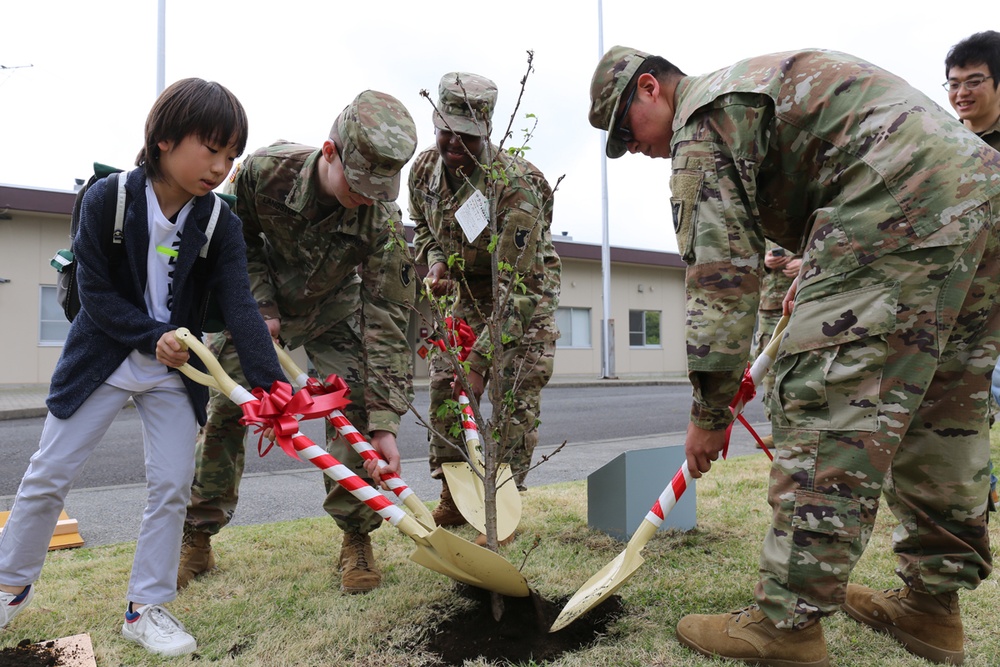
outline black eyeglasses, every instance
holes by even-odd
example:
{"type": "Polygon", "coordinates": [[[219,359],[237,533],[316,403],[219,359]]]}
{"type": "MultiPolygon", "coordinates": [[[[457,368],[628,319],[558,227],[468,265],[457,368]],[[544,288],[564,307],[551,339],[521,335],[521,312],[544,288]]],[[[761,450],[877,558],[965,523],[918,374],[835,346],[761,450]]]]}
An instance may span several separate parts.
{"type": "Polygon", "coordinates": [[[617,125],[612,132],[612,136],[616,139],[626,144],[634,140],[631,129],[625,126],[624,122],[627,117],[629,111],[636,92],[637,86],[633,86],[618,120],[617,125]]]}
{"type": "Polygon", "coordinates": [[[975,90],[987,80],[993,78],[992,76],[988,76],[982,77],[971,78],[965,81],[951,80],[945,82],[941,85],[944,89],[950,92],[958,92],[963,86],[970,91],[975,90]]]}

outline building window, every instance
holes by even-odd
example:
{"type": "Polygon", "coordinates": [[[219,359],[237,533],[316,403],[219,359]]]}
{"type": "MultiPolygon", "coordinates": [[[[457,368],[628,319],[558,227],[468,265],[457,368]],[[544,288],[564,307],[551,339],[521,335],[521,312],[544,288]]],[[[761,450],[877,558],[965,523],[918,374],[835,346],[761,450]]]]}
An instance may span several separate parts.
{"type": "Polygon", "coordinates": [[[660,311],[629,310],[629,347],[661,347],[660,311]]]}
{"type": "Polygon", "coordinates": [[[591,348],[591,333],[590,318],[591,308],[579,308],[559,307],[555,315],[556,323],[560,331],[561,335],[557,342],[557,348],[591,348]]]}
{"type": "Polygon", "coordinates": [[[58,345],[63,345],[69,332],[70,323],[66,318],[63,310],[56,300],[56,290],[55,286],[42,285],[40,291],[39,344],[43,346],[58,345]]]}

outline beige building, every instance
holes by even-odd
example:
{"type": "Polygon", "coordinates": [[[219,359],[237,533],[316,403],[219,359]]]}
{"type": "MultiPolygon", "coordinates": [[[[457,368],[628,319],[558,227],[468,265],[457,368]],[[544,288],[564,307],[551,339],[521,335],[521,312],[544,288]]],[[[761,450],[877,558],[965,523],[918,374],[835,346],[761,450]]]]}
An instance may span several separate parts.
{"type": "MultiPolygon", "coordinates": [[[[55,300],[56,273],[49,263],[56,251],[69,245],[70,216],[74,192],[0,185],[0,341],[3,363],[0,367],[0,384],[47,383],[59,356],[69,326],[55,300]]],[[[684,337],[684,265],[678,254],[626,248],[611,248],[611,274],[612,376],[625,377],[683,374],[685,367],[684,337]]],[[[557,348],[555,374],[560,377],[602,377],[602,299],[601,246],[557,238],[555,245],[563,261],[562,296],[557,316],[562,335],[557,348]]],[[[410,336],[416,350],[422,331],[417,317],[412,318],[410,336]]],[[[415,370],[418,377],[426,377],[426,363],[415,354],[415,370]]]]}

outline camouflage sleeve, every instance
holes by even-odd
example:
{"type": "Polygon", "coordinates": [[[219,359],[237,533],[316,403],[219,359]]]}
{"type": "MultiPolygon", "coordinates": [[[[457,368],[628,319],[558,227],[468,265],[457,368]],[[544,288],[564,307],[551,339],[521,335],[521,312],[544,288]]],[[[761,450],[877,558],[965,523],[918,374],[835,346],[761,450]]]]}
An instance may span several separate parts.
{"type": "Polygon", "coordinates": [[[447,263],[447,256],[436,240],[429,227],[427,217],[424,211],[425,204],[424,191],[425,187],[420,176],[420,166],[416,163],[410,172],[408,184],[409,188],[409,208],[408,212],[410,220],[415,226],[413,239],[416,264],[429,267],[438,262],[447,263]]]}
{"type": "Polygon", "coordinates": [[[237,196],[234,210],[243,223],[243,233],[247,248],[247,267],[253,294],[264,316],[278,317],[276,301],[277,290],[271,282],[265,251],[262,229],[256,210],[256,188],[258,161],[251,156],[238,168],[234,178],[227,187],[228,192],[237,196]]]}
{"type": "Polygon", "coordinates": [[[415,284],[413,267],[405,249],[391,239],[389,224],[401,225],[402,217],[400,209],[394,203],[369,207],[378,213],[369,217],[373,225],[372,243],[369,256],[361,268],[362,292],[363,342],[369,374],[365,387],[369,431],[384,430],[397,434],[400,417],[408,410],[407,401],[412,401],[413,356],[406,337],[410,309],[415,305],[415,284]]]}
{"type": "MultiPolygon", "coordinates": [[[[540,267],[544,267],[543,236],[546,223],[546,209],[528,180],[517,176],[503,190],[497,204],[497,224],[496,255],[499,266],[498,281],[501,295],[506,293],[510,284],[514,280],[509,296],[503,305],[501,334],[503,345],[517,345],[528,329],[528,324],[542,299],[544,291],[544,272],[539,273],[540,267]]],[[[480,334],[473,348],[484,360],[480,367],[472,369],[481,373],[486,371],[494,347],[487,326],[480,334]]]]}
{"type": "Polygon", "coordinates": [[[769,107],[731,104],[706,110],[690,120],[675,139],[671,184],[671,202],[678,245],[686,262],[687,322],[687,364],[693,391],[691,422],[700,427],[713,430],[724,428],[733,420],[728,406],[734,396],[747,363],[758,306],[764,239],[757,223],[756,190],[757,167],[766,148],[769,107]]]}

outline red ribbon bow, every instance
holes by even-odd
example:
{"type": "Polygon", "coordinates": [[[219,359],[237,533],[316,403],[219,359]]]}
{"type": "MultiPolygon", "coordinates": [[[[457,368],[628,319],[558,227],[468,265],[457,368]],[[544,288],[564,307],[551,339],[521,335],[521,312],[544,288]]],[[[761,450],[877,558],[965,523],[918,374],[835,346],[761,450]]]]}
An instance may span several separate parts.
{"type": "MultiPolygon", "coordinates": [[[[738,390],[730,405],[731,410],[735,411],[740,405],[745,406],[756,396],[756,387],[750,373],[751,366],[748,364],[743,376],[738,390]]],[[[736,415],[736,419],[746,427],[749,432],[760,445],[769,458],[773,460],[773,456],[746,418],[743,415],[741,410],[740,414],[736,415]]],[[[734,422],[727,427],[726,442],[722,454],[723,459],[727,458],[731,432],[734,422]]]]}
{"type": "Polygon", "coordinates": [[[427,338],[428,342],[438,347],[443,351],[447,351],[449,347],[454,348],[460,348],[457,354],[459,361],[465,361],[470,353],[477,338],[475,333],[469,325],[462,319],[449,316],[445,320],[446,335],[444,339],[436,338],[427,338]]]}
{"type": "MultiPolygon", "coordinates": [[[[299,432],[299,419],[323,418],[348,404],[346,385],[343,390],[336,389],[317,395],[308,390],[293,393],[290,385],[286,382],[275,381],[270,392],[255,387],[252,394],[259,399],[257,403],[249,402],[241,405],[244,415],[239,422],[244,425],[257,426],[259,433],[268,428],[274,428],[277,443],[285,453],[294,458],[299,459],[291,438],[299,432]]],[[[259,455],[264,456],[270,451],[273,443],[261,452],[262,434],[258,444],[259,455]]]]}

